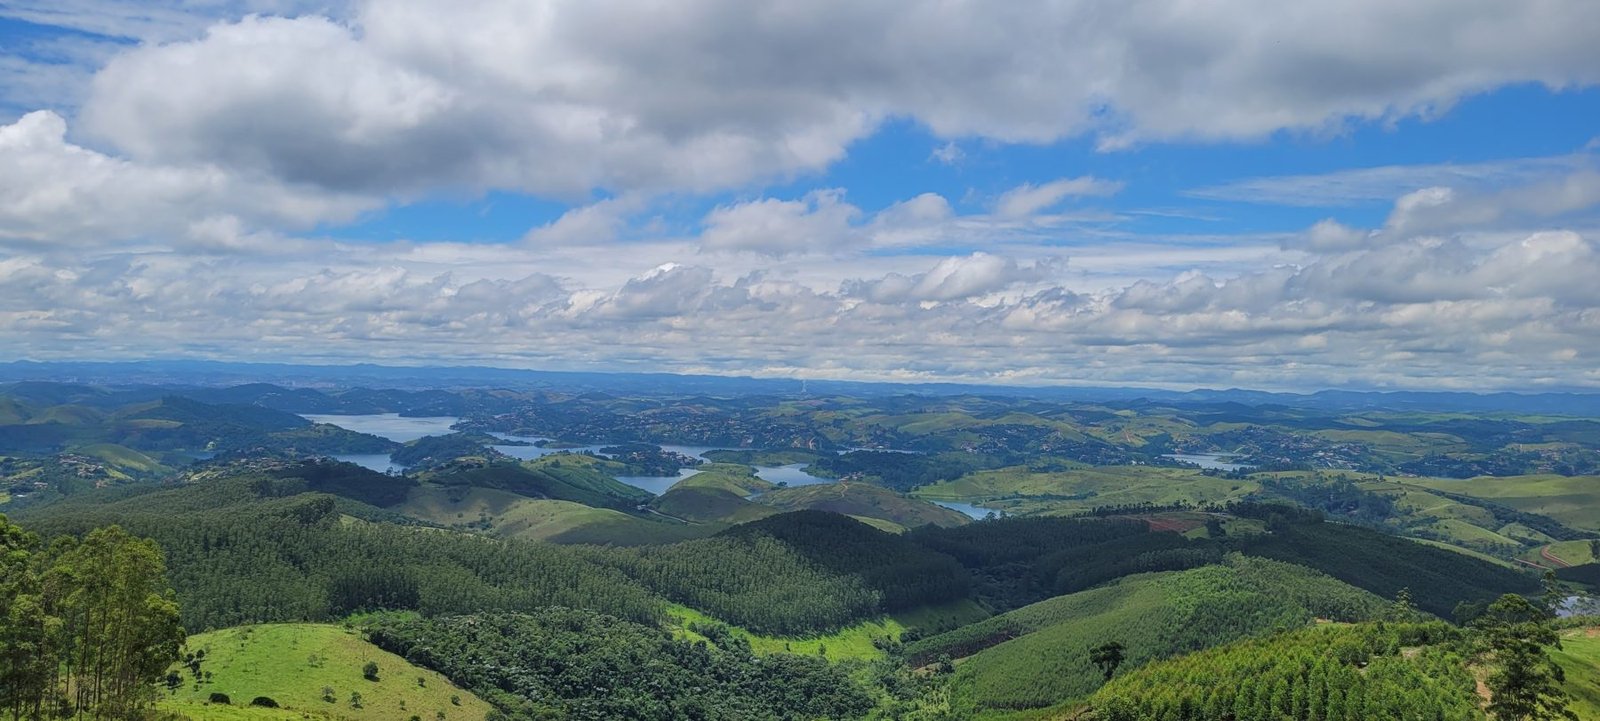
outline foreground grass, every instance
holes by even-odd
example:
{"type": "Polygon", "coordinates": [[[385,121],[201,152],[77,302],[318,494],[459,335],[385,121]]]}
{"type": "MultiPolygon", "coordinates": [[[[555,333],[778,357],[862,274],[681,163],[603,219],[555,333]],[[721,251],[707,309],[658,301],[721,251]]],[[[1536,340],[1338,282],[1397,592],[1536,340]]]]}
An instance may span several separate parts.
{"type": "Polygon", "coordinates": [[[1591,627],[1584,629],[1574,629],[1563,633],[1561,650],[1551,652],[1553,656],[1566,675],[1562,687],[1573,699],[1569,707],[1581,719],[1600,719],[1600,628],[1591,627]]]}
{"type": "Polygon", "coordinates": [[[315,712],[242,706],[227,706],[186,699],[168,699],[157,703],[158,721],[178,720],[189,721],[301,721],[305,719],[337,719],[337,716],[315,712]]]}
{"type": "Polygon", "coordinates": [[[492,707],[466,690],[456,688],[444,676],[416,666],[363,640],[355,631],[326,624],[273,624],[237,627],[189,637],[187,652],[206,651],[201,672],[210,674],[210,682],[195,684],[187,668],[178,668],[185,682],[173,696],[163,689],[161,709],[194,719],[238,719],[245,721],[303,718],[348,719],[354,721],[405,721],[413,716],[428,720],[483,721],[492,707]],[[257,697],[269,697],[283,707],[279,710],[243,708],[257,697]],[[363,666],[370,661],[379,665],[378,681],[363,678],[363,666]],[[226,693],[232,702],[227,706],[205,703],[212,693],[226,693]],[[360,707],[352,705],[352,693],[360,693],[360,707]],[[331,702],[324,699],[324,689],[332,689],[331,702]]]}

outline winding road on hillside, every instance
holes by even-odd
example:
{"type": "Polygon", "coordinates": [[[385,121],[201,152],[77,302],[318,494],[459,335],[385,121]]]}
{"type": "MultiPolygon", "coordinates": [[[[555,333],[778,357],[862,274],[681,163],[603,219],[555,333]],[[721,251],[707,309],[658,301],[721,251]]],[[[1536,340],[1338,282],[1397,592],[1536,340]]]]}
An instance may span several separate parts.
{"type": "Polygon", "coordinates": [[[1541,558],[1554,564],[1559,568],[1565,568],[1570,567],[1574,565],[1554,555],[1550,550],[1550,546],[1547,545],[1540,548],[1540,554],[1541,558]]]}

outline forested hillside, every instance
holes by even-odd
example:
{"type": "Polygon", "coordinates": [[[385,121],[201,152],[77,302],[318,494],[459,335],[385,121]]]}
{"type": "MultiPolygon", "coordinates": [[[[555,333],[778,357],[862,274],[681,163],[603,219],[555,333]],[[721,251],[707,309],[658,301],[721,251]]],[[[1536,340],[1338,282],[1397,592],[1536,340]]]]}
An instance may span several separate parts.
{"type": "Polygon", "coordinates": [[[430,613],[463,613],[490,610],[528,610],[550,605],[591,608],[627,618],[649,621],[659,617],[660,602],[619,573],[587,559],[582,552],[556,545],[508,542],[383,523],[343,522],[334,496],[308,493],[278,497],[279,487],[252,479],[213,482],[203,494],[187,488],[159,491],[100,505],[77,502],[28,515],[29,527],[54,537],[115,523],[156,540],[167,554],[173,585],[183,603],[183,627],[195,632],[245,623],[335,620],[350,612],[383,608],[421,610],[430,613]]]}
{"type": "Polygon", "coordinates": [[[551,608],[528,614],[487,614],[429,619],[383,618],[369,627],[373,642],[422,666],[437,669],[494,702],[502,710],[517,718],[565,718],[591,721],[705,719],[711,721],[838,719],[862,717],[875,703],[871,695],[845,671],[820,658],[790,655],[756,656],[746,647],[721,648],[674,638],[654,628],[590,612],[551,608]]]}
{"type": "MultiPolygon", "coordinates": [[[[62,661],[68,680],[30,686],[29,704],[69,694],[83,708],[123,708],[204,719],[449,717],[725,719],[1125,719],[1362,718],[1364,713],[1468,720],[1481,690],[1461,697],[1462,678],[1480,679],[1507,704],[1518,697],[1505,678],[1538,678],[1551,699],[1586,682],[1591,653],[1555,651],[1564,682],[1551,671],[1550,601],[1600,583],[1579,510],[1545,499],[1558,521],[1498,484],[1473,494],[1356,471],[1199,469],[1163,454],[1204,452],[1200,439],[1239,444],[1241,456],[1311,448],[1317,459],[1366,435],[1298,433],[1317,424],[1298,410],[1081,408],[988,399],[645,400],[532,394],[210,391],[195,395],[32,385],[10,399],[0,425],[63,425],[18,435],[59,445],[0,453],[8,512],[39,539],[13,542],[31,579],[5,587],[15,609],[0,640],[15,679],[48,667],[33,645],[29,598],[57,598],[43,607],[73,629],[51,565],[118,532],[163,562],[154,589],[170,625],[159,671],[132,686],[79,698],[82,659],[62,661]],[[302,420],[272,405],[481,414],[422,420],[437,433],[396,441],[302,420]],[[721,439],[737,430],[743,442],[785,438],[780,447],[711,450],[656,442],[721,439]],[[381,455],[329,454],[315,443],[365,439],[381,455]],[[1200,689],[1206,672],[1247,675],[1224,693],[1200,689]],[[1542,587],[1533,565],[1562,566],[1555,585],[1542,587]],[[506,429],[557,440],[508,439],[506,429]],[[1270,433],[1243,419],[1272,420],[1270,433]]],[[[375,430],[413,422],[382,416],[375,430]]],[[[1582,436],[1583,424],[1544,428],[1582,436]]]]}
{"type": "Polygon", "coordinates": [[[1092,663],[1086,649],[1115,641],[1125,650],[1124,668],[1134,668],[1155,659],[1206,648],[1244,637],[1303,627],[1318,619],[1353,621],[1375,617],[1387,607],[1385,600],[1309,570],[1271,561],[1233,556],[1225,564],[1180,572],[1136,575],[1102,588],[1057,597],[909,645],[905,653],[912,664],[926,664],[942,657],[967,658],[956,669],[951,691],[959,705],[979,709],[1021,709],[1046,707],[1085,697],[1104,681],[1092,663]]]}
{"type": "Polygon", "coordinates": [[[1421,609],[1448,619],[1461,602],[1482,601],[1504,591],[1535,592],[1537,582],[1526,573],[1484,563],[1465,555],[1441,550],[1361,528],[1324,523],[1308,524],[1286,524],[1275,533],[1246,541],[1240,548],[1248,553],[1304,565],[1386,597],[1393,597],[1403,588],[1411,589],[1421,609]]]}
{"type": "Polygon", "coordinates": [[[1100,721],[1144,721],[1151,718],[1178,721],[1275,721],[1279,719],[1322,719],[1326,721],[1365,721],[1371,719],[1430,719],[1466,721],[1483,718],[1475,680],[1457,643],[1460,633],[1438,623],[1419,625],[1357,625],[1308,629],[1261,640],[1246,641],[1150,665],[1113,681],[1093,696],[1094,718],[1100,721]]]}

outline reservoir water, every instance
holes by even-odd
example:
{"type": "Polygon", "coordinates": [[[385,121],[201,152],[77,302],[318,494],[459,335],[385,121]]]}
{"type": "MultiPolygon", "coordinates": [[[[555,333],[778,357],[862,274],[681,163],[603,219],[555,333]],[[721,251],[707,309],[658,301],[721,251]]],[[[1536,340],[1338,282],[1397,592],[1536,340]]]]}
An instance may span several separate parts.
{"type": "MultiPolygon", "coordinates": [[[[322,414],[301,414],[304,418],[316,423],[325,423],[403,443],[431,435],[445,435],[453,432],[451,427],[461,420],[456,417],[403,417],[395,413],[354,415],[322,414]]],[[[756,466],[756,475],[770,482],[796,486],[834,483],[834,479],[818,477],[804,471],[805,464],[790,464],[781,466],[756,466]]],[[[490,447],[513,458],[528,460],[559,453],[593,453],[602,456],[601,449],[617,444],[603,443],[574,447],[527,445],[495,445],[490,447]]],[[[658,477],[634,476],[618,477],[621,482],[660,495],[678,481],[700,472],[696,469],[684,468],[676,476],[658,477]]],[[[394,463],[385,454],[334,454],[334,459],[350,462],[384,473],[404,471],[403,467],[394,463]]],[[[704,460],[706,453],[715,450],[736,450],[722,447],[658,444],[664,450],[704,460]]],[[[551,440],[537,437],[523,437],[492,431],[492,436],[506,440],[536,443],[551,440]]],[[[976,518],[987,514],[986,510],[977,513],[976,518]]],[[[974,512],[956,508],[970,515],[974,512]]]]}
{"type": "Polygon", "coordinates": [[[657,477],[647,476],[619,476],[616,480],[628,485],[638,488],[659,496],[663,494],[679,481],[702,472],[693,468],[682,468],[676,476],[657,477]]]}
{"type": "Polygon", "coordinates": [[[610,444],[592,445],[575,447],[553,446],[541,446],[536,444],[542,441],[551,441],[551,439],[532,437],[520,437],[509,434],[492,431],[489,435],[509,441],[518,441],[532,443],[536,445],[494,445],[490,448],[520,460],[530,460],[549,455],[561,453],[593,453],[601,456],[600,449],[610,444]]]}
{"type": "MultiPolygon", "coordinates": [[[[835,480],[812,475],[802,470],[806,464],[791,464],[782,466],[755,466],[757,476],[770,482],[795,486],[831,483],[835,480]]],[[[575,447],[505,446],[491,446],[499,451],[513,457],[525,460],[562,452],[603,454],[601,449],[617,444],[606,443],[575,447]]],[[[652,477],[636,476],[618,477],[619,481],[659,495],[678,481],[698,473],[699,469],[681,469],[677,477],[652,477]]],[[[738,450],[726,447],[665,444],[657,444],[665,451],[678,453],[693,458],[708,461],[704,454],[717,450],[738,450]]],[[[522,437],[497,432],[490,435],[508,440],[528,441],[536,443],[550,439],[522,437]]]]}
{"type": "Polygon", "coordinates": [[[781,483],[791,487],[834,483],[835,479],[819,477],[811,474],[803,470],[806,464],[795,463],[781,466],[771,467],[756,466],[756,474],[759,478],[774,483],[781,483]]]}
{"type": "Polygon", "coordinates": [[[1227,471],[1231,471],[1250,468],[1248,465],[1225,462],[1220,459],[1231,457],[1226,454],[1165,454],[1163,457],[1195,464],[1204,469],[1213,469],[1227,471]]]}
{"type": "Polygon", "coordinates": [[[991,512],[997,516],[1004,516],[1005,512],[992,509],[984,508],[968,503],[934,500],[929,500],[934,504],[963,513],[969,517],[975,519],[982,519],[987,517],[991,512]]]}
{"type": "MultiPolygon", "coordinates": [[[[444,435],[452,432],[450,427],[461,419],[454,417],[403,417],[396,413],[383,414],[302,414],[302,417],[313,422],[333,425],[349,430],[385,438],[399,443],[403,443],[430,435],[444,435]]],[[[383,473],[404,471],[404,466],[394,463],[388,454],[332,454],[334,459],[359,465],[383,473]]]]}
{"type": "Polygon", "coordinates": [[[400,443],[404,443],[431,435],[445,435],[452,432],[451,427],[461,419],[454,417],[404,417],[394,413],[387,414],[345,415],[329,414],[325,415],[303,414],[302,417],[315,423],[326,423],[350,430],[381,437],[400,443]]]}

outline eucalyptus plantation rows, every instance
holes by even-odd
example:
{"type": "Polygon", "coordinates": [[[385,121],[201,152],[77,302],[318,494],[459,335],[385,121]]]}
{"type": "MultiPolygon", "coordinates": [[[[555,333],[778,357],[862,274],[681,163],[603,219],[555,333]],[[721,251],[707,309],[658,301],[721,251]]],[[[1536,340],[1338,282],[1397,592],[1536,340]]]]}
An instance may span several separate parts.
{"type": "Polygon", "coordinates": [[[155,699],[155,682],[177,658],[184,639],[177,602],[165,579],[161,550],[150,540],[137,538],[115,526],[94,530],[80,541],[71,537],[56,538],[47,546],[0,515],[0,643],[0,708],[12,719],[56,717],[131,718],[155,699]]]}

